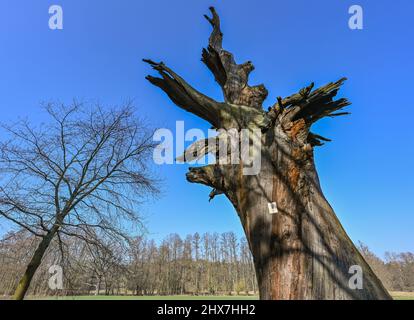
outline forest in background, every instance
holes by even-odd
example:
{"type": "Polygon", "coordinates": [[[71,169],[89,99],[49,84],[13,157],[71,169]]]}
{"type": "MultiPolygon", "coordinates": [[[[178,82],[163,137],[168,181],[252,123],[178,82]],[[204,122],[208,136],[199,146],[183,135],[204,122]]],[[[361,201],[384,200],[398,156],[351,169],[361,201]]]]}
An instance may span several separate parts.
{"type": "MultiPolygon", "coordinates": [[[[145,237],[139,237],[123,242],[115,242],[108,239],[95,243],[74,238],[55,240],[49,249],[32,283],[28,294],[34,296],[77,295],[245,295],[257,295],[257,286],[252,257],[245,238],[238,238],[234,232],[220,233],[191,234],[183,238],[176,234],[171,234],[159,243],[145,237]],[[48,270],[53,264],[63,268],[63,290],[51,290],[48,285],[51,275],[48,270]]],[[[7,297],[12,295],[38,241],[37,238],[25,231],[8,233],[0,242],[0,295],[7,297]]],[[[409,252],[405,253],[386,253],[383,260],[370,251],[366,245],[360,243],[359,249],[389,291],[414,291],[414,254],[409,252]]]]}

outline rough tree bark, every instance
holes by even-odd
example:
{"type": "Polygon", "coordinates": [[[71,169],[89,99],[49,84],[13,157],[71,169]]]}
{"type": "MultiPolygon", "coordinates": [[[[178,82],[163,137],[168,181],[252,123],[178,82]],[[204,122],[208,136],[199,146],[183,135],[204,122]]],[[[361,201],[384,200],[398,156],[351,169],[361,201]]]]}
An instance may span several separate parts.
{"type": "MultiPolygon", "coordinates": [[[[195,90],[165,64],[146,60],[162,77],[146,76],[149,81],[163,90],[175,104],[211,123],[214,128],[261,130],[261,171],[256,175],[243,175],[243,163],[232,165],[217,164],[191,168],[187,176],[188,182],[204,184],[213,188],[210,198],[224,193],[236,209],[243,226],[254,260],[261,299],[391,299],[387,291],[351,241],[322,192],[314,164],[313,149],[330,140],[309,131],[313,123],[325,117],[335,117],[349,113],[340,111],[350,103],[345,99],[334,99],[345,78],[313,90],[313,83],[292,96],[281,98],[266,112],[261,106],[267,95],[264,85],[248,86],[248,75],[255,68],[250,61],[242,64],[237,64],[232,54],[222,48],[223,35],[220,28],[220,20],[214,8],[210,8],[213,17],[205,16],[213,28],[208,47],[202,51],[202,60],[214,75],[223,92],[225,102],[217,102],[195,90]],[[349,285],[349,268],[354,265],[360,266],[363,272],[363,289],[351,289],[349,285]],[[277,203],[278,214],[269,214],[268,203],[277,203]]],[[[207,140],[196,143],[189,148],[191,154],[197,149],[202,154],[215,151],[207,149],[207,140]]]]}
{"type": "Polygon", "coordinates": [[[29,263],[26,268],[24,275],[21,278],[15,291],[13,298],[15,300],[23,300],[29,288],[31,282],[37,270],[40,265],[45,254],[53,238],[59,229],[59,225],[55,224],[47,234],[43,237],[36,250],[29,263]]]}

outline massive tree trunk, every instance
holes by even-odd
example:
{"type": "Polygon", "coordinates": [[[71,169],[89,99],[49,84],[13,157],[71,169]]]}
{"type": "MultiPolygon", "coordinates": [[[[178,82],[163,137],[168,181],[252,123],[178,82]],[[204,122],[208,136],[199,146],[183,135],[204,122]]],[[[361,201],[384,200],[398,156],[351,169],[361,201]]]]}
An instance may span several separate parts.
{"type": "Polygon", "coordinates": [[[267,95],[265,85],[248,86],[248,75],[254,68],[251,62],[237,64],[232,54],[222,48],[223,35],[220,29],[220,21],[215,9],[211,7],[212,17],[205,16],[213,27],[208,48],[203,50],[202,60],[214,75],[224,94],[224,102],[217,102],[195,90],[163,63],[156,63],[150,60],[144,60],[160,73],[161,78],[147,76],[150,82],[165,91],[175,104],[209,122],[216,128],[239,133],[244,130],[248,130],[253,147],[249,154],[260,160],[260,171],[246,174],[245,168],[251,165],[243,158],[238,162],[227,162],[232,155],[226,153],[227,158],[223,162],[220,146],[222,135],[194,143],[180,159],[186,161],[195,160],[210,152],[217,156],[217,163],[207,166],[191,168],[187,176],[188,181],[213,187],[210,199],[220,194],[226,195],[236,209],[244,229],[254,260],[261,299],[391,299],[389,294],[358,251],[344,230],[331,207],[323,195],[314,163],[313,148],[331,140],[310,132],[312,124],[325,117],[334,117],[349,113],[340,111],[350,103],[345,99],[333,100],[345,78],[313,91],[313,83],[295,94],[284,99],[280,98],[269,110],[263,111],[262,104],[267,95]],[[362,271],[362,288],[356,288],[349,284],[355,265],[362,271]]]}

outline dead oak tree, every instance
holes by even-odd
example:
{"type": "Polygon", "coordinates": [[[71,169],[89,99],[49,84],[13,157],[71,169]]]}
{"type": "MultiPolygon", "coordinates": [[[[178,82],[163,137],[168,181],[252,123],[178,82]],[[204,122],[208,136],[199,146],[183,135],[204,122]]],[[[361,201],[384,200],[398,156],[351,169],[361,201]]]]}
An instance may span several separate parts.
{"type": "Polygon", "coordinates": [[[15,291],[14,298],[19,300],[24,298],[32,279],[53,239],[61,242],[63,237],[76,237],[95,245],[100,245],[96,234],[101,234],[108,238],[118,240],[127,240],[129,225],[141,223],[136,211],[136,202],[155,190],[153,181],[150,177],[146,164],[153,148],[152,133],[135,117],[132,107],[128,105],[120,108],[104,109],[99,106],[87,107],[75,103],[69,106],[49,104],[46,109],[52,121],[40,127],[35,127],[25,120],[11,126],[4,126],[11,139],[0,142],[0,218],[5,218],[39,238],[38,245],[15,291]]]}
{"type": "MultiPolygon", "coordinates": [[[[209,122],[215,128],[261,130],[261,171],[256,175],[243,175],[243,163],[236,165],[216,164],[192,168],[187,175],[188,182],[204,184],[213,188],[212,197],[218,194],[225,194],[238,213],[253,255],[261,299],[390,299],[389,295],[349,238],[322,192],[314,162],[313,149],[329,140],[311,132],[311,126],[320,119],[327,117],[335,117],[348,114],[340,110],[349,105],[348,99],[334,99],[345,78],[314,90],[313,84],[286,98],[280,98],[266,113],[261,106],[268,93],[264,85],[250,86],[248,82],[249,74],[255,68],[251,62],[237,64],[232,54],[222,48],[223,35],[220,29],[220,20],[214,8],[210,8],[213,17],[205,16],[213,28],[208,47],[202,51],[202,60],[210,70],[223,91],[224,102],[217,102],[194,89],[165,64],[146,60],[162,77],[146,77],[152,84],[162,89],[177,106],[209,122]],[[355,265],[360,266],[363,272],[363,289],[352,290],[349,285],[349,268],[355,265]],[[268,204],[276,202],[278,209],[278,214],[269,214],[268,204]]],[[[206,148],[201,148],[205,152],[211,152],[206,148]]],[[[189,150],[199,147],[198,143],[189,150]]],[[[208,145],[206,140],[200,145],[208,145]]]]}

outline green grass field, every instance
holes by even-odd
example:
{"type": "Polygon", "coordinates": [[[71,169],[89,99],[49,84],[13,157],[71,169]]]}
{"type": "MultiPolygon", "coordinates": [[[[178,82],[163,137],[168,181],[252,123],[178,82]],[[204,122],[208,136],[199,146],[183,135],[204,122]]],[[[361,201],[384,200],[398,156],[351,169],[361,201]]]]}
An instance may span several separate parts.
{"type": "Polygon", "coordinates": [[[414,292],[391,292],[392,297],[396,300],[414,300],[414,292]]]}
{"type": "MultiPolygon", "coordinates": [[[[78,296],[56,297],[30,297],[27,299],[34,300],[258,300],[258,296],[198,296],[178,295],[176,296],[78,296]]],[[[391,294],[395,300],[414,300],[414,292],[391,292],[391,294]]]]}

